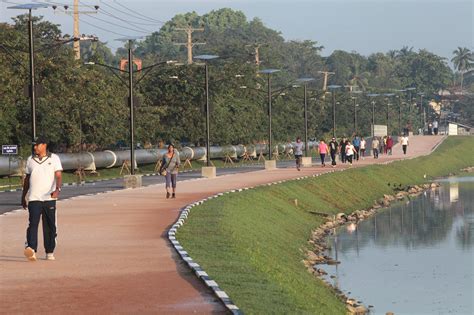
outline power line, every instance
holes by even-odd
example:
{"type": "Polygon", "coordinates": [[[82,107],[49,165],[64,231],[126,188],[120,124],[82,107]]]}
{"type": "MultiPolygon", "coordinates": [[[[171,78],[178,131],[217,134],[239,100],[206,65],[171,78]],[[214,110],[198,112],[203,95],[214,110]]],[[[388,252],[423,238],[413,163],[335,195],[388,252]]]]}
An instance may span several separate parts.
{"type": "MultiPolygon", "coordinates": [[[[147,17],[142,14],[138,13],[138,12],[126,7],[118,2],[116,0],[115,2],[116,4],[132,12],[136,12],[137,13],[139,17],[137,18],[150,22],[156,22],[161,24],[165,24],[165,22],[151,18],[147,17]]],[[[131,14],[128,12],[126,12],[111,5],[106,3],[104,0],[102,3],[108,7],[116,11],[126,15],[128,16],[131,14]]]]}
{"type": "Polygon", "coordinates": [[[83,20],[84,19],[80,19],[81,22],[93,27],[101,30],[107,32],[124,37],[126,37],[130,35],[131,34],[125,34],[112,31],[108,29],[103,28],[88,22],[83,20]]]}
{"type": "MultiPolygon", "coordinates": [[[[147,33],[150,33],[151,31],[136,25],[133,25],[131,22],[116,16],[109,12],[108,12],[102,8],[101,7],[100,11],[103,12],[111,17],[121,21],[125,23],[143,31],[147,33]]],[[[108,6],[105,2],[100,2],[108,6]]]]}
{"type": "MultiPolygon", "coordinates": [[[[156,23],[144,23],[133,21],[128,22],[135,25],[151,26],[155,26],[158,24],[156,23]]],[[[99,13],[102,13],[106,15],[111,17],[116,18],[116,16],[102,8],[100,10],[101,12],[99,13]]]]}
{"type": "Polygon", "coordinates": [[[165,24],[167,22],[165,22],[151,18],[140,13],[139,12],[125,6],[121,4],[117,1],[114,1],[116,4],[122,7],[131,12],[138,14],[138,16],[144,17],[143,18],[143,20],[145,20],[147,19],[154,22],[161,24],[165,24]]]}
{"type": "Polygon", "coordinates": [[[137,29],[130,28],[126,26],[121,25],[105,20],[98,17],[92,16],[88,16],[88,17],[104,22],[102,23],[106,23],[115,26],[125,29],[133,31],[140,33],[150,34],[150,31],[145,32],[137,29]]]}

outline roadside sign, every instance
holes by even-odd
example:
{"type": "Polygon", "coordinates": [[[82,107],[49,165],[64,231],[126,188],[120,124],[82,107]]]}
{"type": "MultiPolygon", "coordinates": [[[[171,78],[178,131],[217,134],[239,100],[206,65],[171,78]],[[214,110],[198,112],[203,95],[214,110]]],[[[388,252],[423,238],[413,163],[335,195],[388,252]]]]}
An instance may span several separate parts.
{"type": "Polygon", "coordinates": [[[374,133],[373,137],[374,136],[380,137],[387,136],[387,126],[385,125],[374,125],[373,128],[374,133]]]}
{"type": "Polygon", "coordinates": [[[2,145],[2,155],[17,155],[18,153],[18,145],[2,145]]]}

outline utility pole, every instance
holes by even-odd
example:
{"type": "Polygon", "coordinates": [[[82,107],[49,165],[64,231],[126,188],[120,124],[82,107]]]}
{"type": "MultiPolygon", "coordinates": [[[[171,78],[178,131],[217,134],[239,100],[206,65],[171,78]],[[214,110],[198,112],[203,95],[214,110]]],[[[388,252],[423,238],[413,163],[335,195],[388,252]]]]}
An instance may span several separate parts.
{"type": "MultiPolygon", "coordinates": [[[[76,38],[80,38],[79,23],[79,18],[80,14],[97,14],[97,9],[98,11],[99,7],[98,5],[94,5],[95,11],[79,11],[79,0],[74,0],[73,5],[73,11],[68,11],[69,7],[68,5],[64,5],[63,7],[64,9],[64,13],[73,16],[73,37],[76,38]]],[[[74,55],[76,60],[80,60],[80,41],[74,41],[73,44],[74,55]]],[[[52,7],[56,14],[56,12],[57,6],[53,5],[52,7]]]]}
{"type": "Polygon", "coordinates": [[[326,91],[327,89],[328,76],[331,75],[335,74],[335,72],[323,71],[318,71],[318,73],[323,74],[324,74],[323,89],[323,91],[326,91]]]}
{"type": "Polygon", "coordinates": [[[186,46],[187,48],[187,54],[188,64],[192,64],[193,62],[193,47],[197,45],[204,45],[207,43],[203,42],[192,42],[192,36],[193,32],[203,32],[205,28],[193,28],[189,26],[185,28],[177,28],[174,30],[180,31],[184,31],[187,35],[187,42],[185,43],[174,43],[174,45],[181,46],[186,46]]]}
{"type": "Polygon", "coordinates": [[[261,46],[262,45],[258,44],[255,47],[255,63],[257,67],[259,66],[261,62],[260,59],[260,55],[259,50],[261,46]]]}
{"type": "Polygon", "coordinates": [[[253,55],[254,55],[255,60],[255,64],[257,67],[257,68],[259,67],[261,63],[260,56],[260,49],[264,44],[254,43],[256,44],[250,44],[245,46],[248,47],[253,47],[254,51],[253,55]]]}

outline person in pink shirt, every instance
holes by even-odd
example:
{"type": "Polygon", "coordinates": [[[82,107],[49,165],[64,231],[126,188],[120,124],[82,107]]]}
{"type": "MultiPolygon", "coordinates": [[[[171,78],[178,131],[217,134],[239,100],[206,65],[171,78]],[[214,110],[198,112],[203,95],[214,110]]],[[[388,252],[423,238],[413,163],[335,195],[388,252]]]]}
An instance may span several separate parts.
{"type": "Polygon", "coordinates": [[[325,157],[328,152],[328,145],[326,144],[324,139],[321,139],[318,146],[318,150],[320,155],[321,161],[322,166],[325,167],[325,157]]]}

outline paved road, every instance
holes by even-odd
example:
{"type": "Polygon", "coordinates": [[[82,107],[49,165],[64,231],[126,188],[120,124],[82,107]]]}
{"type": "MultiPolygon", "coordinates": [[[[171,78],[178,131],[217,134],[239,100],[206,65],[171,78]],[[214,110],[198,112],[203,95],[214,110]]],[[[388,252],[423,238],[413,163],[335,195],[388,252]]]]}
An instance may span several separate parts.
{"type": "MultiPolygon", "coordinates": [[[[73,186],[64,186],[61,193],[61,199],[68,199],[75,196],[94,194],[123,189],[123,179],[112,179],[91,183],[87,183],[83,185],[73,186]]],[[[0,215],[9,211],[21,208],[20,202],[21,196],[21,191],[16,191],[12,192],[9,191],[5,192],[0,192],[0,215]]],[[[264,165],[259,164],[247,165],[239,167],[217,168],[217,176],[240,173],[250,172],[264,169],[264,165]]],[[[164,179],[162,176],[155,175],[151,176],[143,176],[143,186],[146,186],[164,183],[164,179]]],[[[194,170],[181,173],[178,177],[178,181],[182,181],[201,177],[200,170],[194,170]]],[[[294,166],[294,161],[280,161],[277,166],[281,168],[294,166]]]]}

